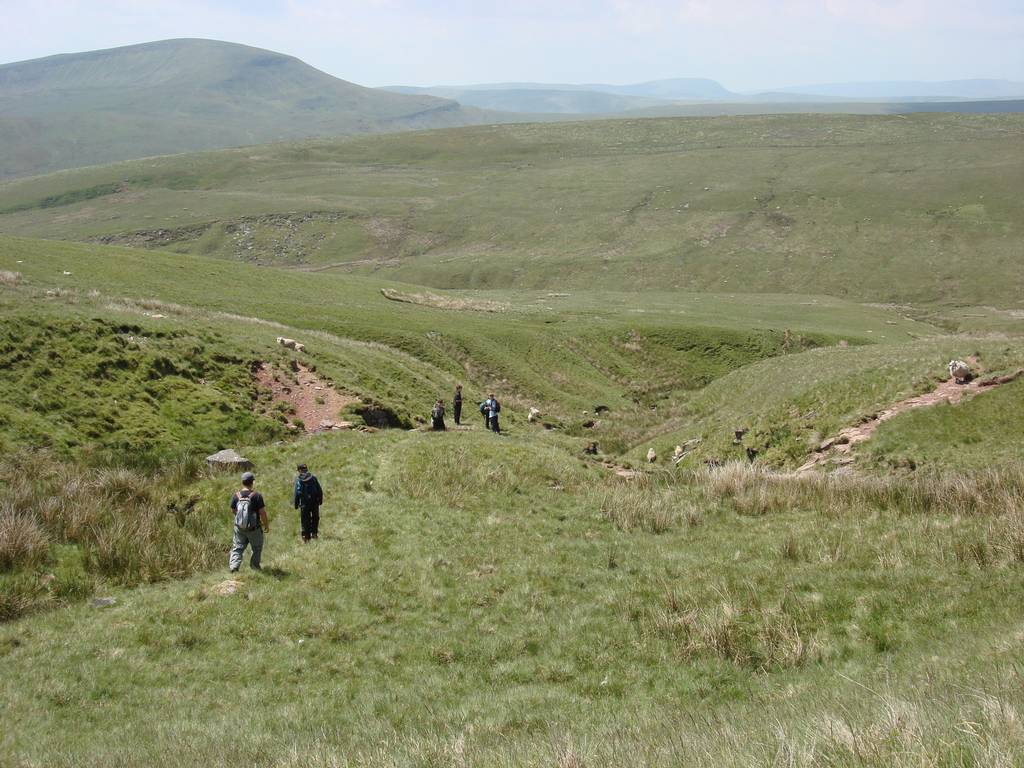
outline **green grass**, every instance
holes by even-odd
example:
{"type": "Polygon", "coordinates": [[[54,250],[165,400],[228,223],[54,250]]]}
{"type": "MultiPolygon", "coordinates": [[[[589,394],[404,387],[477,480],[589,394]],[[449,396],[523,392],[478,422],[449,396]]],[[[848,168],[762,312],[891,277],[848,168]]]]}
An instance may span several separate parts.
{"type": "Polygon", "coordinates": [[[406,419],[421,418],[437,396],[447,397],[459,380],[467,385],[467,397],[482,399],[488,391],[501,390],[513,425],[536,404],[549,416],[567,422],[603,403],[622,415],[639,413],[679,390],[693,390],[741,365],[803,347],[834,343],[841,334],[857,343],[933,333],[933,327],[901,317],[897,312],[817,297],[765,297],[763,314],[746,298],[658,294],[648,304],[634,294],[592,294],[556,299],[530,294],[484,295],[508,303],[509,311],[498,313],[444,310],[386,300],[380,290],[394,283],[359,277],[263,269],[189,256],[9,238],[3,238],[0,267],[21,273],[21,286],[5,289],[9,308],[30,306],[42,313],[113,316],[151,332],[207,327],[238,345],[236,354],[267,358],[278,334],[305,341],[316,364],[342,388],[387,405],[406,419]]]}
{"type": "Polygon", "coordinates": [[[881,466],[905,467],[909,464],[922,468],[952,466],[978,469],[1018,459],[1020,451],[1019,437],[1024,427],[1024,382],[1019,380],[1000,388],[980,394],[956,406],[943,405],[911,412],[883,424],[862,451],[865,460],[881,466]]]}
{"type": "Polygon", "coordinates": [[[1020,614],[1012,597],[1024,586],[1024,478],[1019,460],[1019,381],[952,407],[910,412],[883,425],[847,475],[786,475],[821,439],[943,379],[948,359],[975,354],[991,374],[1021,367],[1016,256],[1005,250],[1020,222],[1009,187],[1020,137],[1017,118],[930,116],[908,120],[852,118],[650,121],[497,129],[291,146],[146,161],[5,185],[0,192],[0,230],[81,239],[186,227],[150,250],[0,236],[0,614],[0,660],[5,729],[0,730],[0,765],[543,766],[644,765],[939,766],[1021,764],[1020,614]],[[440,434],[400,429],[288,439],[245,372],[255,359],[286,368],[294,359],[407,426],[421,424],[431,403],[465,383],[469,429],[440,434]],[[234,475],[201,474],[188,460],[229,442],[252,459],[272,517],[263,573],[242,572],[239,593],[222,597],[234,475]],[[290,495],[296,462],[308,462],[327,490],[321,540],[302,547],[290,495]],[[691,212],[716,227],[746,207],[752,184],[770,187],[775,203],[743,218],[741,243],[669,223],[691,212]],[[503,400],[504,437],[484,433],[473,404],[491,390],[503,400]],[[639,465],[652,445],[662,460],[639,479],[618,478],[599,459],[639,465]],[[320,271],[257,265],[329,263],[336,257],[373,263],[320,271]],[[703,439],[680,469],[664,468],[674,444],[703,439]],[[841,285],[858,298],[916,300],[917,304],[866,304],[823,294],[841,285]],[[124,190],[76,202],[62,197],[117,181],[124,190]],[[277,335],[305,342],[305,354],[281,349],[277,335]],[[701,189],[682,214],[673,192],[701,189]],[[984,188],[987,202],[946,208],[984,188]],[[532,405],[552,429],[525,423],[532,405]],[[597,462],[581,454],[590,441],[601,444],[597,462]],[[91,596],[114,596],[114,605],[94,608],[91,596]],[[787,263],[778,282],[759,272],[787,263]],[[758,450],[755,467],[732,462],[758,450]]]}
{"type": "Polygon", "coordinates": [[[1024,214],[1016,191],[1021,172],[1024,124],[1020,115],[927,114],[907,116],[818,115],[597,121],[582,123],[495,126],[271,146],[140,161],[13,182],[0,186],[0,209],[31,208],[0,216],[0,229],[6,233],[67,239],[103,239],[247,261],[339,268],[442,288],[507,288],[564,291],[615,289],[830,295],[875,301],[985,305],[1019,309],[1023,287],[1017,250],[1024,214]],[[39,207],[48,198],[119,183],[124,191],[52,210],[39,207]],[[249,238],[224,235],[245,221],[253,231],[249,238]],[[325,225],[323,216],[341,216],[340,223],[325,225]]]}
{"type": "MultiPolygon", "coordinates": [[[[118,602],[110,608],[72,607],[0,627],[7,728],[1,754],[18,765],[172,765],[186,762],[225,765],[636,765],[774,765],[783,750],[793,765],[1013,764],[1023,753],[1009,711],[1021,705],[1019,687],[1010,683],[1021,649],[1013,633],[1019,619],[1005,596],[1022,588],[1022,572],[1012,555],[994,547],[981,561],[972,555],[1003,517],[958,515],[940,506],[927,513],[896,514],[869,507],[754,512],[684,483],[633,490],[699,502],[703,514],[696,525],[681,517],[658,532],[620,530],[575,488],[614,489],[617,481],[529,438],[391,433],[382,435],[327,435],[296,446],[253,450],[273,521],[263,575],[243,571],[241,593],[222,598],[211,591],[227,574],[215,573],[141,589],[111,591],[118,602]],[[322,538],[315,545],[298,545],[295,514],[287,510],[292,465],[306,459],[328,491],[322,538]],[[247,733],[226,750],[224,733],[247,733]],[[251,710],[259,710],[259,727],[247,726],[251,710]],[[159,711],[159,728],[142,727],[159,711]]],[[[225,505],[232,477],[206,483],[203,498],[225,505]]],[[[213,507],[206,513],[219,519],[226,547],[229,517],[213,507]]]]}
{"type": "Polygon", "coordinates": [[[63,318],[36,312],[6,317],[0,331],[0,364],[7,373],[0,377],[0,432],[6,445],[53,449],[66,454],[82,448],[120,456],[131,456],[136,463],[155,463],[184,449],[205,455],[234,442],[265,442],[282,436],[283,426],[258,414],[259,394],[250,374],[251,353],[247,356],[224,337],[201,330],[166,330],[101,319],[63,318]]]}
{"type": "MultiPolygon", "coordinates": [[[[758,462],[777,467],[798,467],[823,440],[901,400],[930,390],[948,376],[947,361],[976,353],[990,372],[1014,371],[1024,363],[1024,350],[1017,341],[998,336],[949,336],[898,344],[824,348],[766,360],[734,370],[693,396],[670,403],[660,423],[648,435],[636,434],[630,459],[639,463],[649,447],[668,458],[674,446],[699,437],[703,441],[687,460],[689,465],[709,458],[720,461],[744,458],[747,447],[758,451],[758,462]],[[735,430],[746,430],[742,444],[733,444],[735,430]]],[[[978,457],[986,453],[993,462],[1014,459],[1019,434],[1012,418],[999,420],[994,413],[978,422],[973,434],[985,433],[977,448],[978,457]]],[[[971,423],[978,412],[973,401],[954,408],[927,409],[899,417],[889,424],[916,418],[933,423],[937,431],[953,434],[963,425],[971,423]]],[[[927,455],[921,444],[909,444],[909,434],[879,450],[878,456],[903,454],[904,458],[927,455]]],[[[942,450],[940,466],[960,467],[956,452],[942,450]]],[[[999,393],[999,403],[1018,402],[1020,387],[999,393]]],[[[879,435],[892,427],[884,424],[879,435]]]]}

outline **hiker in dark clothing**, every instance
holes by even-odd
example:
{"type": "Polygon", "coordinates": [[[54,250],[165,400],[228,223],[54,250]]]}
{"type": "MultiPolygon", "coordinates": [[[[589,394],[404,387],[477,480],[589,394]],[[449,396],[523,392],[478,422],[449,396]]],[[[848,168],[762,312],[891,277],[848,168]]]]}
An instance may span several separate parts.
{"type": "Polygon", "coordinates": [[[446,431],[446,426],[444,420],[445,410],[443,400],[437,400],[431,412],[432,428],[435,431],[446,431]]]}
{"type": "Polygon", "coordinates": [[[297,468],[298,473],[294,488],[294,507],[300,511],[301,536],[304,543],[312,539],[317,539],[320,516],[319,509],[323,502],[323,494],[322,489],[316,477],[309,472],[306,464],[299,464],[297,468]]]}
{"type": "Polygon", "coordinates": [[[240,569],[245,549],[249,546],[253,547],[249,565],[255,570],[261,570],[261,557],[264,541],[264,533],[269,533],[270,528],[264,500],[261,494],[253,490],[255,479],[254,473],[246,471],[241,478],[242,488],[231,496],[231,509],[234,515],[233,543],[229,558],[229,567],[232,574],[240,569]]]}
{"type": "Polygon", "coordinates": [[[492,393],[489,398],[490,427],[495,434],[500,434],[499,416],[501,408],[500,403],[492,393]]]}
{"type": "Polygon", "coordinates": [[[462,391],[462,384],[456,386],[455,393],[453,399],[453,414],[455,423],[458,427],[461,422],[461,416],[463,400],[462,391]]]}

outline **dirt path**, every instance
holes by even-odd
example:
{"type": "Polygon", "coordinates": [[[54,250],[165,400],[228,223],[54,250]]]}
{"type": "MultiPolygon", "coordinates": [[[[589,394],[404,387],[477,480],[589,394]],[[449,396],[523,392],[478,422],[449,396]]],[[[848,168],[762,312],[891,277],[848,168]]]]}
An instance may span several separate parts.
{"type": "Polygon", "coordinates": [[[957,384],[952,378],[941,383],[930,392],[900,401],[857,425],[844,429],[834,437],[824,441],[814,454],[795,472],[799,474],[827,464],[842,466],[853,462],[852,454],[854,446],[871,438],[879,425],[905,412],[918,408],[932,406],[943,402],[952,405],[960,403],[964,398],[1013,381],[1024,375],[1024,368],[1011,374],[983,379],[979,378],[965,384],[957,384]]]}
{"type": "Polygon", "coordinates": [[[297,364],[297,370],[285,371],[263,364],[254,373],[259,385],[271,393],[274,404],[285,403],[295,412],[290,417],[291,422],[302,421],[302,427],[306,433],[335,429],[348,429],[353,427],[353,423],[338,420],[340,411],[350,404],[359,402],[359,398],[340,392],[305,366],[297,364]]]}

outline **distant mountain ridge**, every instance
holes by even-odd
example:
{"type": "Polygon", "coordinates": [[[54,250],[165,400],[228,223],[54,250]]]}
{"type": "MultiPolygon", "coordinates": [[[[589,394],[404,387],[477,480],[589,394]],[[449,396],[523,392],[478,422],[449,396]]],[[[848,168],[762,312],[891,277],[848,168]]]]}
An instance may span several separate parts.
{"type": "Polygon", "coordinates": [[[398,94],[367,88],[333,77],[290,56],[238,44],[198,39],[176,39],[84,53],[65,54],[0,66],[0,178],[155,155],[311,137],[493,122],[498,120],[450,100],[426,95],[398,94]]]}
{"type": "Polygon", "coordinates": [[[955,99],[978,100],[1024,99],[1024,82],[993,79],[965,79],[949,81],[891,81],[830,83],[802,86],[793,86],[775,89],[783,93],[854,99],[881,99],[904,100],[924,99],[936,101],[955,99]]]}
{"type": "MultiPolygon", "coordinates": [[[[455,100],[464,105],[502,111],[568,114],[617,114],[677,107],[682,115],[689,112],[686,105],[786,105],[787,111],[803,103],[814,109],[822,105],[860,102],[854,111],[866,111],[865,104],[891,102],[910,104],[917,102],[987,101],[1024,99],[1024,83],[1003,80],[983,79],[936,82],[910,81],[846,83],[783,87],[767,91],[743,93],[729,90],[715,80],[699,78],[674,78],[625,85],[595,84],[500,83],[426,87],[388,86],[381,90],[412,95],[428,95],[455,100]]],[[[893,111],[880,108],[872,111],[893,111]]]]}
{"type": "Polygon", "coordinates": [[[380,90],[411,95],[428,95],[455,100],[464,105],[503,111],[568,114],[610,114],[667,105],[679,101],[715,101],[741,98],[715,81],[701,78],[677,78],[624,85],[600,84],[555,84],[516,82],[454,86],[415,87],[411,86],[387,86],[380,90]]]}

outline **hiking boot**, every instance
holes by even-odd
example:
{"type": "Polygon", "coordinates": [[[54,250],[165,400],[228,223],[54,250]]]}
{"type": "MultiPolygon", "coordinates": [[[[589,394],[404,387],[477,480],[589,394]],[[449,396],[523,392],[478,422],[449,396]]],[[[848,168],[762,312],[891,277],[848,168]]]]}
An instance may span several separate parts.
{"type": "Polygon", "coordinates": [[[237,568],[230,568],[229,570],[231,574],[238,573],[239,569],[237,568]]]}

